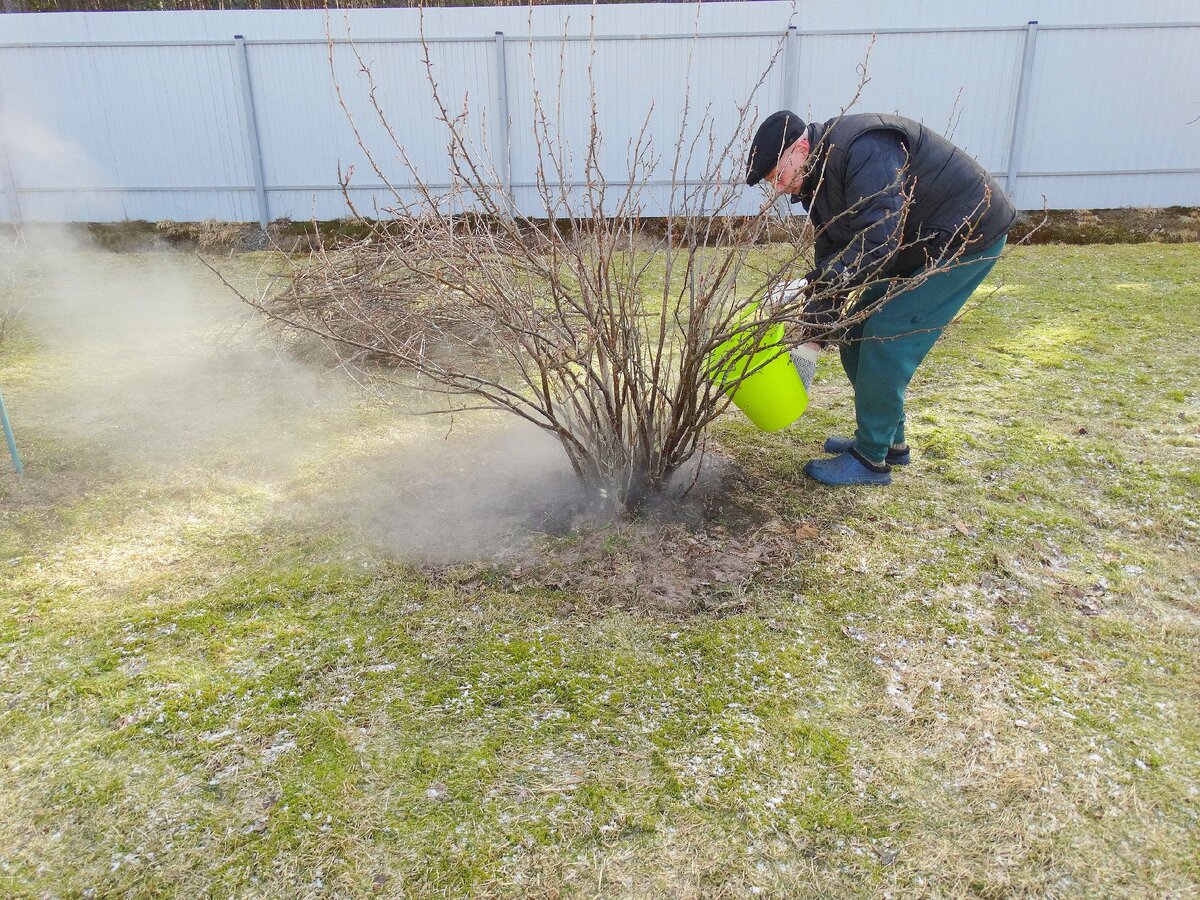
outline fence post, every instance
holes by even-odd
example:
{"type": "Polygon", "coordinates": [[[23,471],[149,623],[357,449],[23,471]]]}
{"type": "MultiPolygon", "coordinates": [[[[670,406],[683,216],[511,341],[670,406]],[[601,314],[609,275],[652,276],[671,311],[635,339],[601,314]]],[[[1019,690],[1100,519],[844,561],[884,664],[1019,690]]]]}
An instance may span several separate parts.
{"type": "Polygon", "coordinates": [[[1005,189],[1010,198],[1015,198],[1015,193],[1020,161],[1019,156],[1019,149],[1024,130],[1024,121],[1035,49],[1038,21],[1033,19],[1027,23],[1022,63],[1018,81],[1008,159],[1006,183],[1005,189]]]}
{"type": "Polygon", "coordinates": [[[512,193],[511,150],[509,130],[509,111],[507,73],[504,31],[495,31],[495,41],[497,84],[497,108],[493,136],[493,163],[497,168],[506,212],[511,218],[515,204],[512,193]]]}
{"type": "Polygon", "coordinates": [[[793,110],[797,101],[796,92],[799,74],[799,38],[796,25],[791,25],[788,29],[785,40],[784,49],[782,108],[793,110]]]}
{"type": "Polygon", "coordinates": [[[5,191],[11,216],[11,221],[15,224],[20,224],[23,219],[15,182],[6,148],[0,138],[0,175],[3,179],[5,191]]]}
{"type": "Polygon", "coordinates": [[[20,224],[23,219],[15,182],[6,149],[1,139],[0,142],[0,176],[2,176],[12,223],[20,224]]]}
{"type": "Polygon", "coordinates": [[[246,137],[250,153],[252,173],[255,183],[260,226],[265,233],[270,220],[261,155],[249,69],[246,43],[242,35],[235,35],[234,38],[240,84],[242,93],[244,115],[246,122],[246,137]]]}
{"type": "Polygon", "coordinates": [[[3,182],[13,224],[19,224],[23,220],[15,181],[2,128],[4,120],[3,113],[4,109],[3,94],[0,92],[0,178],[3,182]]]}

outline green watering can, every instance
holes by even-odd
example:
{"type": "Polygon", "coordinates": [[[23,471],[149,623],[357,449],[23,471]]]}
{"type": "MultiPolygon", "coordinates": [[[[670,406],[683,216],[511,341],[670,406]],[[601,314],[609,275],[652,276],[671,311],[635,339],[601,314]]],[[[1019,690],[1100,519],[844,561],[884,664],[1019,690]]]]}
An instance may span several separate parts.
{"type": "MultiPolygon", "coordinates": [[[[717,385],[734,382],[746,371],[753,372],[734,387],[725,391],[734,403],[761,431],[779,431],[796,421],[808,406],[808,396],[799,373],[792,363],[784,344],[784,324],[778,324],[767,331],[755,353],[752,331],[736,336],[717,347],[710,356],[710,376],[717,385]]],[[[745,315],[753,315],[753,307],[745,315]]]]}

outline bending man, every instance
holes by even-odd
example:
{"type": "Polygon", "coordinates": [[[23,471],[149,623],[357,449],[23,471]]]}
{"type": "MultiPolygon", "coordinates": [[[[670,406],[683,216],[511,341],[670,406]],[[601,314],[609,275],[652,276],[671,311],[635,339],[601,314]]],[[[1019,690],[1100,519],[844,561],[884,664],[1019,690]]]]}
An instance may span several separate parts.
{"type": "Polygon", "coordinates": [[[755,134],[748,161],[747,184],[765,181],[804,206],[816,233],[816,268],[808,275],[806,320],[825,327],[841,318],[842,301],[861,287],[850,313],[876,305],[891,290],[892,296],[867,318],[854,324],[839,338],[841,362],[854,391],[857,428],[854,438],[829,437],[823,448],[834,456],[807,462],[804,473],[826,484],[890,484],[892,465],[905,465],[911,459],[905,436],[904,396],[913,374],[939,336],[994,265],[1016,216],[1014,207],[985,170],[965,152],[913,120],[894,115],[858,114],[806,125],[794,112],[783,110],[766,117],[755,134]]]}

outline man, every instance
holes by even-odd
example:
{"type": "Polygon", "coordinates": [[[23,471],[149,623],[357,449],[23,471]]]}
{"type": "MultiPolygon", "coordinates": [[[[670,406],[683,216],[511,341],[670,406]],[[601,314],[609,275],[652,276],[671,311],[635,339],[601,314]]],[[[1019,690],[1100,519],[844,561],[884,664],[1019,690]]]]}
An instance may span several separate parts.
{"type": "Polygon", "coordinates": [[[834,457],[809,461],[803,471],[825,484],[891,484],[891,467],[911,461],[905,437],[904,396],[913,374],[939,336],[994,265],[1016,216],[1015,209],[985,170],[968,154],[914,120],[892,115],[858,114],[806,125],[794,112],[783,110],[766,117],[755,134],[748,161],[747,184],[763,181],[805,206],[815,230],[816,268],[806,276],[804,317],[821,337],[841,317],[840,302],[858,290],[850,312],[868,310],[892,290],[893,296],[838,338],[842,365],[854,389],[857,430],[853,438],[829,437],[823,448],[834,457]]]}

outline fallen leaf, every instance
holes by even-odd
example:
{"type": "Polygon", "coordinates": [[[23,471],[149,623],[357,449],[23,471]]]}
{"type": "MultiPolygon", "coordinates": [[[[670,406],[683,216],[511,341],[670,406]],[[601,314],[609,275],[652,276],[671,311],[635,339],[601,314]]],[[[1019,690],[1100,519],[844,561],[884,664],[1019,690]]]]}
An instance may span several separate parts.
{"type": "Polygon", "coordinates": [[[794,529],[794,538],[798,541],[803,541],[816,539],[819,535],[819,532],[815,525],[808,523],[802,523],[794,529]]]}
{"type": "Polygon", "coordinates": [[[894,849],[873,848],[881,864],[889,867],[893,865],[898,857],[899,851],[894,849]]]}
{"type": "Polygon", "coordinates": [[[762,544],[757,544],[745,550],[744,559],[751,562],[758,561],[763,558],[765,554],[765,550],[762,544]]]}
{"type": "Polygon", "coordinates": [[[843,634],[852,640],[859,642],[865,642],[867,639],[867,633],[861,628],[854,626],[843,626],[841,630],[843,634]]]}
{"type": "Polygon", "coordinates": [[[971,536],[971,532],[968,526],[962,520],[954,520],[953,525],[954,529],[965,536],[971,536]]]}

